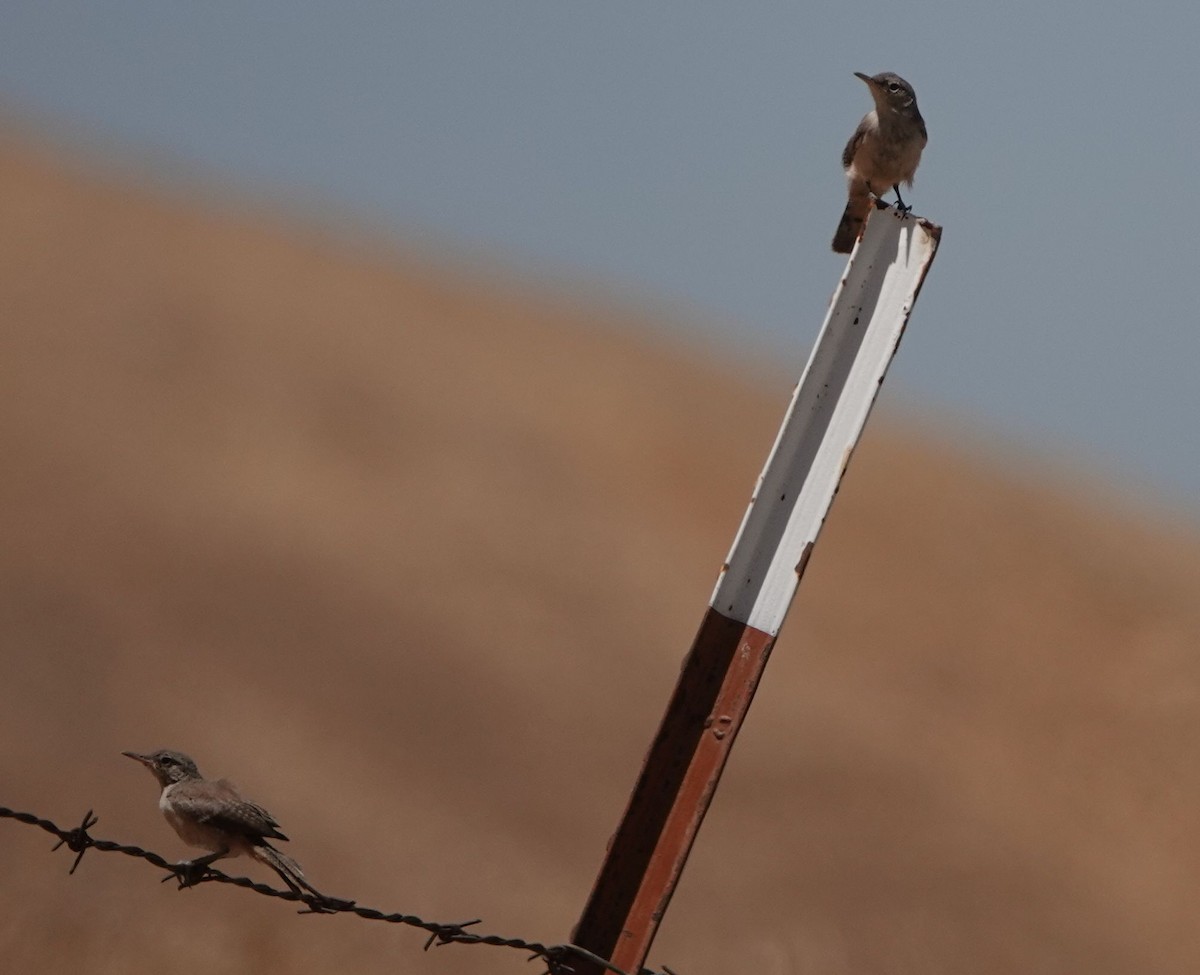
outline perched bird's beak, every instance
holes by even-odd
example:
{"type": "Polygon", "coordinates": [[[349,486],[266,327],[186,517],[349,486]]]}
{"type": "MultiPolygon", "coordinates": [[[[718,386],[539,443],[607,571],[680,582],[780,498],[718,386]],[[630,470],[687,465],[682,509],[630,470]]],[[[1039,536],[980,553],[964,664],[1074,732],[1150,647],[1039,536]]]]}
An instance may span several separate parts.
{"type": "Polygon", "coordinates": [[[125,751],[120,754],[140,762],[140,763],[149,768],[152,766],[152,760],[147,756],[129,751],[125,751]]]}
{"type": "Polygon", "coordinates": [[[870,86],[873,86],[873,79],[868,75],[861,72],[855,71],[854,75],[866,83],[870,86]]]}

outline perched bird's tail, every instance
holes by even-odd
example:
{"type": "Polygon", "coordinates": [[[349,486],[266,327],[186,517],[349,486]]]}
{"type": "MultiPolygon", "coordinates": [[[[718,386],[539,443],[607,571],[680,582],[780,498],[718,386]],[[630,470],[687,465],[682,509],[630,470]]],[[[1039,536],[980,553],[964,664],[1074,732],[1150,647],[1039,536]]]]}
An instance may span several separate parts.
{"type": "Polygon", "coordinates": [[[837,253],[850,254],[860,234],[871,205],[870,195],[865,186],[858,187],[851,185],[849,198],[832,242],[832,250],[837,253]]]}
{"type": "Polygon", "coordinates": [[[294,859],[264,841],[251,847],[251,856],[273,869],[291,890],[297,893],[307,892],[323,899],[325,896],[318,891],[308,882],[302,869],[294,859]]]}

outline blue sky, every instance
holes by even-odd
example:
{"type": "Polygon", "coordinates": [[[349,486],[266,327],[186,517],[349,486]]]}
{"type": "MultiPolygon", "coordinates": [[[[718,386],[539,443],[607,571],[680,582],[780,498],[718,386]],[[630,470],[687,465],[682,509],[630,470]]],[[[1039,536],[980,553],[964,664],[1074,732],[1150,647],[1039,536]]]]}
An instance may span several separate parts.
{"type": "Polygon", "coordinates": [[[853,3],[577,2],[220,0],[188,5],[149,0],[9,0],[0,12],[0,104],[79,139],[188,169],[269,198],[333,205],[407,239],[436,239],[540,275],[599,283],[616,295],[677,304],[680,319],[761,349],[798,375],[843,264],[827,247],[842,206],[841,148],[870,101],[854,71],[895,70],[914,84],[931,139],[909,202],[945,229],[942,247],[889,381],[888,394],[1068,462],[1081,461],[1153,499],[1169,498],[1200,512],[1200,309],[1187,286],[1200,280],[1200,232],[1190,211],[1200,159],[1196,64],[1200,43],[1200,3],[853,3]]]}

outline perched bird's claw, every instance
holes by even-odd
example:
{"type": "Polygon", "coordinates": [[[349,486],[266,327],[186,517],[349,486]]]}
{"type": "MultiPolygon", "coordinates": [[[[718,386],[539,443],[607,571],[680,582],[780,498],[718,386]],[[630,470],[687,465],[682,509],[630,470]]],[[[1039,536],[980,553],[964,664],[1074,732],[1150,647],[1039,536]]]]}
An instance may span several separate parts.
{"type": "Polygon", "coordinates": [[[209,863],[205,861],[205,857],[198,860],[181,861],[171,866],[171,872],[163,879],[163,883],[172,878],[178,879],[178,890],[194,886],[202,882],[209,871],[209,863]]]}

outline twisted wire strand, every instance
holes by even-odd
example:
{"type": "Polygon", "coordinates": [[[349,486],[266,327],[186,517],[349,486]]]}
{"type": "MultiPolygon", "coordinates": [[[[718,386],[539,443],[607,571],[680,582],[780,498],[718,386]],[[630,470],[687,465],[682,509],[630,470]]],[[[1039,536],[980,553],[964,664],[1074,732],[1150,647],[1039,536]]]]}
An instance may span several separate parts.
{"type": "MultiPolygon", "coordinates": [[[[278,889],[245,877],[230,876],[209,865],[197,870],[188,863],[173,863],[156,853],[138,846],[92,837],[88,831],[99,822],[92,809],[88,810],[78,826],[65,830],[49,819],[0,806],[0,817],[37,827],[58,837],[53,852],[64,846],[76,854],[69,871],[73,875],[88,849],[118,853],[142,859],[168,873],[162,880],[177,879],[180,889],[204,882],[228,884],[251,890],[262,895],[304,904],[301,914],[349,913],[364,919],[415,927],[430,933],[424,949],[449,944],[467,944],[509,948],[528,952],[531,958],[542,958],[550,975],[574,975],[572,961],[585,960],[618,975],[630,975],[609,961],[579,946],[568,943],[550,945],[521,938],[482,934],[466,929],[480,923],[480,919],[458,922],[436,922],[400,912],[390,913],[359,905],[354,901],[299,891],[278,889]]],[[[637,975],[676,975],[664,965],[663,974],[643,966],[637,975]]]]}

